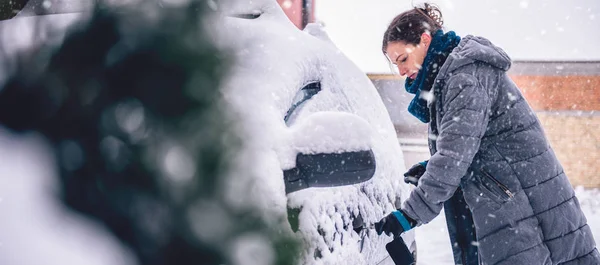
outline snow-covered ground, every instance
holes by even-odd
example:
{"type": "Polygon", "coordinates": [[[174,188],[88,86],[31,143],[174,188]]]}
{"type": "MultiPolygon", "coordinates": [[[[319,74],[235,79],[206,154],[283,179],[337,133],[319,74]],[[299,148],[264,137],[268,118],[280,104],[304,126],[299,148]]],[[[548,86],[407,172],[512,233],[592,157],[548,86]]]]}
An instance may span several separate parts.
{"type": "MultiPolygon", "coordinates": [[[[416,229],[416,236],[418,255],[418,265],[454,265],[445,219],[443,212],[431,222],[416,229]]],[[[600,190],[596,189],[585,189],[581,187],[576,187],[576,193],[588,221],[597,243],[599,242],[600,236],[600,190]]]]}

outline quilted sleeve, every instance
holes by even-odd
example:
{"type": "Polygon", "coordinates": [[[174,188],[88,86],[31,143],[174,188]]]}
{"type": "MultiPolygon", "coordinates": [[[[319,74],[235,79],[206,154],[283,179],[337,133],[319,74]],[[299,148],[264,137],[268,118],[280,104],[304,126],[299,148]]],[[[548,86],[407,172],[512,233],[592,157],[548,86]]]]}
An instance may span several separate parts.
{"type": "Polygon", "coordinates": [[[474,76],[467,74],[457,74],[448,79],[442,91],[442,104],[443,112],[438,123],[438,134],[436,142],[437,152],[430,159],[426,167],[426,171],[420,179],[418,185],[403,204],[402,210],[419,224],[427,223],[439,214],[445,201],[449,199],[455,192],[479,148],[480,143],[487,127],[491,106],[491,102],[487,89],[481,87],[478,81],[474,76]]]}

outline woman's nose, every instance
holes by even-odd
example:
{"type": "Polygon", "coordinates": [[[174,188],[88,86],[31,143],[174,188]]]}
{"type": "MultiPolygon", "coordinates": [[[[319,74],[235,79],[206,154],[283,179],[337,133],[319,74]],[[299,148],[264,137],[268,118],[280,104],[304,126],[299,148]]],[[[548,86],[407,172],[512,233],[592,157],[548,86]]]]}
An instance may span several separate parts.
{"type": "Polygon", "coordinates": [[[398,67],[398,69],[400,76],[404,76],[406,75],[408,71],[404,68],[398,67]]]}

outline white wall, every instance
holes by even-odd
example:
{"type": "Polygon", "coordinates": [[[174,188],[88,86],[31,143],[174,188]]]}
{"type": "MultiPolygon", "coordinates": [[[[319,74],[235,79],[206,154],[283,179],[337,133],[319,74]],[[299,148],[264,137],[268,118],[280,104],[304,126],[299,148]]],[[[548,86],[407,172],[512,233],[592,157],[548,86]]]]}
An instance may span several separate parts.
{"type": "MultiPolygon", "coordinates": [[[[455,31],[462,36],[470,34],[484,36],[507,51],[513,60],[557,60],[561,61],[600,60],[600,0],[540,0],[536,1],[490,0],[430,0],[441,8],[444,16],[446,29],[455,31]]],[[[367,73],[386,73],[390,71],[387,62],[381,52],[381,41],[383,33],[394,16],[424,1],[396,0],[316,0],[316,19],[324,23],[328,33],[339,48],[367,73]]]]}

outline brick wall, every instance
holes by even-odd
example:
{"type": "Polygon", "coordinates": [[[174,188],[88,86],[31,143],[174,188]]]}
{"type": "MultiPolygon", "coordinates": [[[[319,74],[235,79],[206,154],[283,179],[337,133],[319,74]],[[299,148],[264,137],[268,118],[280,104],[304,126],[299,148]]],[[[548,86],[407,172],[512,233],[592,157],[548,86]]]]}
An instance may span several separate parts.
{"type": "Polygon", "coordinates": [[[537,111],[560,110],[600,111],[600,75],[593,76],[589,75],[577,76],[578,75],[555,76],[510,75],[511,77],[521,90],[531,106],[537,111]]]}
{"type": "Polygon", "coordinates": [[[561,76],[539,75],[510,75],[522,91],[524,96],[537,114],[544,128],[547,137],[571,182],[573,186],[600,187],[600,75],[565,75],[561,76]]]}
{"type": "Polygon", "coordinates": [[[557,113],[538,112],[537,114],[544,128],[546,135],[549,140],[551,145],[564,168],[565,172],[569,178],[572,185],[576,186],[593,187],[600,187],[600,116],[593,113],[567,113],[555,112],[557,113]]]}
{"type": "Polygon", "coordinates": [[[305,23],[311,23],[315,21],[315,16],[314,18],[315,10],[315,0],[277,0],[278,4],[283,10],[286,15],[295,26],[302,30],[305,26],[305,23]]]}
{"type": "Polygon", "coordinates": [[[302,1],[300,0],[277,0],[278,3],[281,7],[286,15],[295,26],[301,29],[303,28],[302,23],[302,1]]]}

